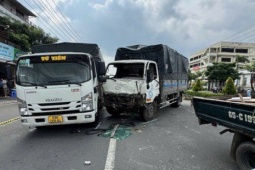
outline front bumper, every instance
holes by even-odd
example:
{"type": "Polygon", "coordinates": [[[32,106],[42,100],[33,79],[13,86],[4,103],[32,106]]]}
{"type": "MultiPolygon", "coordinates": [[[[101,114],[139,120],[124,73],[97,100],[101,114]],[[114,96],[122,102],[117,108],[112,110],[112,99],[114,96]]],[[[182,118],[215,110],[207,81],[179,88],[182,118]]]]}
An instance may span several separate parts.
{"type": "Polygon", "coordinates": [[[21,116],[21,123],[25,126],[45,126],[58,125],[75,124],[90,123],[95,121],[95,117],[96,113],[95,111],[93,111],[89,112],[75,113],[70,114],[66,114],[56,113],[56,115],[62,116],[62,120],[64,120],[60,123],[49,123],[48,121],[48,117],[54,115],[32,116],[21,116]]]}
{"type": "Polygon", "coordinates": [[[107,93],[109,94],[104,94],[104,106],[107,107],[120,108],[131,109],[137,106],[143,106],[145,100],[143,96],[140,94],[121,94],[107,93]]]}

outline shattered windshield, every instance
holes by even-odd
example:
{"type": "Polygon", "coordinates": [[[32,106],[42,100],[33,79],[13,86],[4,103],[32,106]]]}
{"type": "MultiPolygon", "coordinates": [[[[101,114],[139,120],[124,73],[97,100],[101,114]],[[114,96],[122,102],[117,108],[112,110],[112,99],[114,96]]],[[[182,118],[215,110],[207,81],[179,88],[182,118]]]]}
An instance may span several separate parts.
{"type": "Polygon", "coordinates": [[[116,63],[114,64],[110,64],[107,69],[106,74],[108,76],[111,78],[124,78],[133,77],[137,77],[142,79],[144,75],[144,64],[142,63],[116,63]]]}
{"type": "Polygon", "coordinates": [[[38,85],[36,86],[44,85],[48,85],[71,84],[78,84],[87,81],[91,79],[90,70],[90,64],[88,56],[84,55],[59,55],[55,56],[37,56],[22,58],[18,60],[17,77],[17,84],[25,86],[31,86],[38,85]]]}

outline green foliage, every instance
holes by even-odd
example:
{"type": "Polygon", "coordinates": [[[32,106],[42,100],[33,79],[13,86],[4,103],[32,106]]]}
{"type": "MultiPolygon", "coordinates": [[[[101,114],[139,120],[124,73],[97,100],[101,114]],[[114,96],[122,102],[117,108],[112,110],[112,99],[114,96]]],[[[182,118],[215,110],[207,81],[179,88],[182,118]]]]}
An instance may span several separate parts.
{"type": "Polygon", "coordinates": [[[245,69],[251,72],[254,72],[255,70],[255,62],[253,62],[253,63],[245,65],[245,69]]]}
{"type": "Polygon", "coordinates": [[[215,80],[220,82],[220,84],[224,82],[228,77],[232,77],[234,80],[239,78],[239,74],[237,70],[235,69],[236,63],[213,63],[213,66],[208,66],[206,71],[205,74],[207,76],[209,81],[215,81],[215,80]]]}
{"type": "Polygon", "coordinates": [[[228,95],[232,94],[236,94],[237,92],[236,87],[235,87],[233,79],[231,77],[228,77],[227,81],[226,79],[226,83],[224,87],[223,88],[223,93],[228,95]]]}
{"type": "Polygon", "coordinates": [[[202,85],[199,79],[197,79],[196,84],[193,86],[192,90],[197,92],[198,91],[204,90],[203,89],[202,85]]]}
{"type": "Polygon", "coordinates": [[[7,17],[0,16],[0,25],[9,25],[9,29],[5,30],[8,34],[9,41],[10,41],[15,44],[19,45],[21,50],[26,52],[30,51],[32,46],[40,44],[49,44],[56,43],[59,39],[56,37],[51,37],[50,34],[46,34],[42,29],[36,26],[32,25],[25,24],[18,21],[12,20],[11,20],[7,17]]]}
{"type": "Polygon", "coordinates": [[[188,90],[186,91],[185,91],[184,95],[196,96],[201,97],[208,97],[219,96],[223,96],[223,94],[221,93],[214,93],[207,91],[200,91],[196,92],[194,91],[188,90]]]}

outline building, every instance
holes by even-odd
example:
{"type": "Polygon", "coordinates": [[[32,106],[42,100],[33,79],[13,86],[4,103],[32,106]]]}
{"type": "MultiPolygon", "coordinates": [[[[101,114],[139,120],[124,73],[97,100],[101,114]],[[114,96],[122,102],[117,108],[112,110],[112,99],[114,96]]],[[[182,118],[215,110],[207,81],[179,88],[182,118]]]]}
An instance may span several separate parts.
{"type": "MultiPolygon", "coordinates": [[[[242,56],[247,58],[250,62],[251,63],[255,61],[255,43],[251,43],[229,42],[220,42],[215,44],[197,52],[191,55],[189,62],[191,72],[202,71],[206,71],[207,67],[207,66],[211,66],[214,62],[220,62],[231,63],[236,62],[237,56],[242,56]]],[[[236,80],[235,84],[238,86],[242,86],[240,87],[246,89],[250,88],[250,79],[251,73],[246,70],[239,69],[239,72],[241,75],[239,80],[236,80]]],[[[240,63],[239,61],[238,66],[239,68],[243,65],[248,63],[240,63]]]]}
{"type": "Polygon", "coordinates": [[[33,13],[21,4],[16,0],[0,0],[0,15],[2,16],[6,16],[10,18],[14,19],[23,23],[29,23],[29,16],[36,17],[33,13]]]}
{"type": "MultiPolygon", "coordinates": [[[[189,60],[190,70],[193,71],[205,71],[207,67],[208,66],[212,65],[212,63],[216,62],[220,62],[231,63],[236,62],[237,55],[238,56],[243,56],[250,60],[250,62],[255,61],[255,43],[248,43],[228,42],[220,42],[211,46],[192,54],[189,60]]],[[[239,64],[242,65],[242,63],[239,64]]]]}
{"type": "MultiPolygon", "coordinates": [[[[8,25],[0,25],[0,78],[6,78],[10,77],[12,78],[7,81],[12,81],[13,83],[13,78],[15,78],[15,63],[13,62],[18,50],[19,46],[18,44],[15,44],[9,41],[8,35],[9,27],[8,25]]],[[[18,21],[22,23],[29,24],[29,16],[36,17],[33,13],[21,4],[16,0],[0,0],[0,16],[4,16],[10,18],[10,19],[18,21]]],[[[2,96],[3,95],[2,88],[0,88],[0,96],[2,96]]]]}

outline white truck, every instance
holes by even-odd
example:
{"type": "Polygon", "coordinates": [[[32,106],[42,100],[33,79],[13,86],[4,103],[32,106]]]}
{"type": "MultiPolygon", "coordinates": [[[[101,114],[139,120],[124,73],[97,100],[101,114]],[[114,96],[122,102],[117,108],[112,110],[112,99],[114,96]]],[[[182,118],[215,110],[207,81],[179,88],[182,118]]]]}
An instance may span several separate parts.
{"type": "Polygon", "coordinates": [[[160,44],[158,45],[152,45],[148,46],[138,45],[118,48],[115,57],[115,61],[108,64],[106,71],[107,81],[103,83],[104,105],[110,115],[117,116],[123,112],[134,113],[138,113],[144,121],[152,120],[158,108],[162,108],[171,105],[175,107],[179,106],[182,99],[183,92],[187,89],[188,79],[188,59],[174,50],[165,45],[160,44]]]}
{"type": "Polygon", "coordinates": [[[102,82],[106,80],[104,76],[105,70],[105,64],[99,48],[97,44],[73,43],[57,43],[54,44],[34,46],[32,49],[32,54],[24,55],[18,58],[17,62],[16,81],[16,87],[17,99],[19,106],[20,118],[23,125],[37,127],[44,126],[70,124],[76,124],[96,122],[99,113],[99,109],[102,108],[102,93],[101,88],[102,82]]]}

